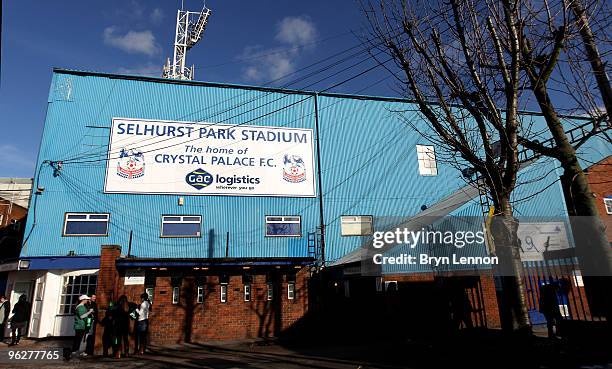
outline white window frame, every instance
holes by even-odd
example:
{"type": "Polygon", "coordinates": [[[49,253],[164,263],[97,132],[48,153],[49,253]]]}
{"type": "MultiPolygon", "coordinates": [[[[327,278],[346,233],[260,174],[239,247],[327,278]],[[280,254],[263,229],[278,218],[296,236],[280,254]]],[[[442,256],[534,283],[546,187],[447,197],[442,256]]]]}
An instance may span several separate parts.
{"type": "Polygon", "coordinates": [[[225,303],[227,302],[227,298],[228,288],[227,284],[221,284],[220,287],[220,301],[221,303],[225,303]]]}
{"type": "Polygon", "coordinates": [[[295,299],[295,283],[293,282],[288,282],[287,287],[287,296],[288,300],[291,300],[295,299]]]}
{"type": "Polygon", "coordinates": [[[434,146],[430,145],[416,145],[418,163],[419,173],[422,176],[437,176],[438,174],[436,155],[434,146]]]}
{"type": "Polygon", "coordinates": [[[197,286],[197,303],[201,304],[202,303],[204,302],[204,290],[205,290],[204,286],[200,285],[201,286],[197,286]]]}
{"type": "Polygon", "coordinates": [[[608,215],[612,215],[612,198],[604,198],[604,207],[605,205],[606,212],[608,215]]]}
{"type": "Polygon", "coordinates": [[[396,280],[391,280],[393,281],[385,281],[384,284],[384,288],[385,292],[388,292],[391,285],[394,285],[395,287],[395,291],[392,292],[397,292],[398,290],[398,284],[396,280]]]}
{"type": "Polygon", "coordinates": [[[176,286],[172,288],[172,304],[178,304],[180,299],[180,287],[176,286]]]}
{"type": "Polygon", "coordinates": [[[274,298],[274,285],[272,282],[268,282],[267,285],[267,292],[266,297],[267,301],[272,301],[274,298]]]}
{"type": "Polygon", "coordinates": [[[160,237],[163,238],[201,238],[202,220],[202,215],[178,215],[166,214],[161,216],[160,237]],[[199,224],[199,230],[196,235],[163,235],[164,224],[199,224]],[[186,221],[185,222],[184,218],[190,218],[192,217],[196,217],[200,220],[198,222],[190,220],[186,221]],[[175,218],[179,216],[180,220],[175,220],[165,221],[165,217],[171,217],[175,218]]]}
{"type": "Polygon", "coordinates": [[[244,287],[244,301],[246,302],[251,301],[251,293],[252,289],[251,284],[245,284],[244,287]]]}
{"type": "Polygon", "coordinates": [[[147,293],[150,303],[152,304],[154,300],[154,287],[147,287],[144,292],[147,293]]]}
{"type": "Polygon", "coordinates": [[[341,217],[341,236],[367,236],[373,234],[373,216],[369,215],[346,215],[341,217]]]}
{"type": "Polygon", "coordinates": [[[288,215],[282,216],[271,215],[265,217],[265,229],[266,237],[302,237],[302,231],[301,216],[297,215],[288,215]],[[268,229],[267,225],[270,223],[278,224],[280,223],[295,224],[299,224],[299,234],[276,235],[268,234],[268,229]]]}
{"type": "Polygon", "coordinates": [[[107,237],[109,233],[110,213],[88,213],[72,212],[68,212],[70,213],[65,213],[63,230],[62,235],[65,237],[107,237]],[[73,221],[78,222],[96,222],[105,221],[102,219],[91,219],[90,216],[106,216],[106,232],[103,234],[67,234],[66,231],[69,219],[69,217],[74,215],[83,216],[87,217],[84,219],[73,219],[73,221]]]}
{"type": "Polygon", "coordinates": [[[85,293],[80,288],[75,291],[74,287],[76,286],[80,287],[83,286],[87,286],[85,294],[91,295],[88,293],[91,287],[93,287],[93,293],[95,293],[97,287],[98,275],[94,273],[90,274],[70,275],[66,276],[66,275],[62,277],[62,283],[60,293],[60,297],[58,307],[59,308],[58,315],[72,315],[74,311],[74,307],[79,303],[78,297],[85,293]],[[73,282],[70,291],[66,289],[70,278],[74,279],[79,277],[87,277],[87,283],[81,283],[77,285],[73,282]],[[65,303],[68,296],[72,296],[73,303],[65,303]],[[91,283],[91,277],[95,277],[96,281],[96,284],[91,283]],[[69,306],[68,312],[65,312],[65,306],[69,306]]]}

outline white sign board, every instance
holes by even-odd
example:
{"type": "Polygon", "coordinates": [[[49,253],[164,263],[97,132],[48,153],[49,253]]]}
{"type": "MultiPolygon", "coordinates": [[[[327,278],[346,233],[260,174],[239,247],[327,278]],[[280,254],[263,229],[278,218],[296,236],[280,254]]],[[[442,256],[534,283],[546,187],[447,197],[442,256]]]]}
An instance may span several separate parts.
{"type": "Polygon", "coordinates": [[[145,283],[145,274],[144,270],[126,270],[125,275],[124,281],[124,285],[144,285],[145,283]]]}
{"type": "Polygon", "coordinates": [[[535,222],[533,223],[519,223],[517,234],[521,242],[521,261],[538,261],[543,260],[543,251],[553,251],[570,248],[565,224],[562,222],[535,222]]]}
{"type": "Polygon", "coordinates": [[[160,121],[115,118],[112,123],[109,146],[107,168],[104,192],[113,193],[262,196],[302,197],[315,197],[313,130],[307,129],[203,123],[160,121]]]}

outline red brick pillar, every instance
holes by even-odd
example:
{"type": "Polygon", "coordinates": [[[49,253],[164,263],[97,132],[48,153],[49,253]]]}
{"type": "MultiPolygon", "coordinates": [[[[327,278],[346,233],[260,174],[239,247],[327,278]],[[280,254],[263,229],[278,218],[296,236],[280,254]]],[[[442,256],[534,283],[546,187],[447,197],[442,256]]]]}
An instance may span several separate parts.
{"type": "MultiPolygon", "coordinates": [[[[116,268],[116,259],[121,255],[121,247],[118,245],[101,245],[100,263],[98,275],[96,292],[99,311],[99,319],[103,319],[107,310],[109,303],[115,299],[117,284],[119,278],[119,274],[116,268]]],[[[105,328],[98,324],[96,331],[94,354],[102,354],[102,335],[105,328]]]]}

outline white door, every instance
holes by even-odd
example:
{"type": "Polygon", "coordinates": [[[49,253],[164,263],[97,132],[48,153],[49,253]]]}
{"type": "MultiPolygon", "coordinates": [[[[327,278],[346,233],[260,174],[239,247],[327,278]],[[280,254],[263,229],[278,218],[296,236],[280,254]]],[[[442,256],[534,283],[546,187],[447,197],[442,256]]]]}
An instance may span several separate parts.
{"type": "MultiPolygon", "coordinates": [[[[25,294],[27,302],[31,304],[31,294],[32,284],[31,280],[26,282],[15,282],[14,284],[10,302],[11,304],[11,315],[12,317],[12,312],[15,305],[18,301],[21,296],[25,294]]],[[[24,331],[27,332],[28,325],[24,331]]]]}
{"type": "Polygon", "coordinates": [[[32,302],[32,310],[30,326],[29,336],[34,337],[38,337],[38,332],[39,332],[43,301],[46,274],[36,280],[36,287],[34,291],[34,298],[32,302]]]}

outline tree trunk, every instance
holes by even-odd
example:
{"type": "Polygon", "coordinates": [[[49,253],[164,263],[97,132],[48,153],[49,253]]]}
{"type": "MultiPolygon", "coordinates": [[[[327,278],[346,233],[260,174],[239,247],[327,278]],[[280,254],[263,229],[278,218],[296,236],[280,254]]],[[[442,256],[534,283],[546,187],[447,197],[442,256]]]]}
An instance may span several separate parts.
{"type": "Polygon", "coordinates": [[[605,316],[608,322],[612,324],[612,294],[610,294],[610,287],[612,271],[612,251],[605,233],[605,227],[601,219],[586,176],[578,163],[564,167],[564,181],[569,198],[570,215],[574,215],[571,219],[573,235],[576,245],[576,252],[583,277],[591,314],[598,316],[605,316]]]}
{"type": "Polygon", "coordinates": [[[573,223],[574,237],[579,261],[585,275],[612,276],[612,260],[609,243],[606,238],[603,226],[586,176],[579,162],[574,148],[569,141],[560,120],[557,115],[544,84],[535,84],[532,89],[560,154],[557,158],[564,170],[564,176],[569,182],[567,190],[571,198],[570,206],[575,217],[584,217],[575,221],[580,223],[578,230],[573,223]],[[597,260],[597,265],[592,264],[597,260]]]}
{"type": "Polygon", "coordinates": [[[612,90],[609,79],[605,70],[605,65],[602,60],[586,14],[580,0],[574,0],[569,2],[576,19],[584,46],[587,58],[591,65],[592,70],[598,85],[606,111],[608,124],[612,123],[612,90]]]}
{"type": "Polygon", "coordinates": [[[496,272],[498,278],[502,286],[502,293],[499,300],[502,327],[504,331],[520,334],[531,334],[531,328],[527,306],[527,296],[523,276],[523,268],[520,256],[518,235],[517,237],[518,221],[513,217],[509,198],[504,198],[499,201],[501,213],[493,218],[492,231],[499,262],[496,272]]]}

